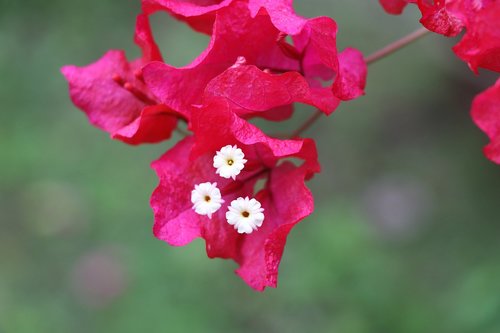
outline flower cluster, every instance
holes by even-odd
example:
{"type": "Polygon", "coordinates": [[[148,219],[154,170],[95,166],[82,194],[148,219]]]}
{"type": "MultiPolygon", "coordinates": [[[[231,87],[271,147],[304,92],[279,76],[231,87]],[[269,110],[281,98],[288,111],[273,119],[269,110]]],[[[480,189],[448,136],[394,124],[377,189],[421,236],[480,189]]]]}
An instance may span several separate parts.
{"type": "Polygon", "coordinates": [[[85,113],[92,124],[109,133],[111,137],[133,145],[158,142],[170,138],[180,122],[185,122],[192,134],[187,136],[151,165],[160,179],[151,199],[155,221],[153,230],[156,237],[174,246],[182,246],[199,237],[205,239],[208,257],[231,258],[239,264],[237,274],[255,290],[276,286],[278,269],[288,233],[300,221],[313,212],[313,198],[304,183],[320,170],[314,140],[300,138],[280,139],[269,136],[247,121],[255,117],[276,121],[286,120],[294,113],[293,103],[309,104],[329,116],[340,103],[363,95],[367,71],[363,56],[357,49],[348,48],[339,53],[336,46],[337,23],[329,17],[303,18],[294,12],[291,0],[226,0],[220,1],[142,0],[142,11],[137,17],[134,41],[142,51],[141,58],[130,61],[121,50],[109,50],[99,61],[85,67],[65,66],[62,71],[68,82],[72,101],[85,113]],[[210,36],[210,44],[193,62],[180,68],[165,63],[153,37],[149,21],[151,15],[159,11],[165,11],[199,32],[210,36]]]}
{"type": "MultiPolygon", "coordinates": [[[[409,3],[416,3],[422,15],[420,22],[429,30],[448,37],[457,36],[464,28],[466,31],[460,42],[452,48],[458,57],[467,63],[471,70],[477,74],[479,68],[485,69],[500,73],[500,1],[496,0],[379,0],[384,9],[390,14],[400,14],[409,3]]],[[[477,96],[473,103],[472,110],[472,116],[477,125],[489,136],[492,141],[485,149],[486,156],[493,161],[500,164],[500,111],[498,110],[500,98],[499,80],[495,85],[483,93],[477,96]]]]}
{"type": "MultiPolygon", "coordinates": [[[[235,228],[240,233],[251,233],[261,226],[264,220],[263,208],[261,206],[260,202],[253,198],[252,199],[239,197],[231,202],[226,213],[227,222],[235,228]]],[[[219,210],[224,202],[221,196],[221,192],[217,187],[217,183],[204,182],[195,186],[191,193],[191,199],[194,211],[200,215],[206,215],[211,219],[213,213],[219,210]]],[[[227,145],[217,152],[213,159],[217,174],[227,179],[231,178],[235,181],[237,176],[242,171],[246,162],[243,151],[235,146],[227,145]]]]}
{"type": "MultiPolygon", "coordinates": [[[[62,71],[69,84],[71,99],[87,116],[92,124],[127,144],[157,143],[170,138],[181,122],[191,131],[151,165],[160,180],[150,199],[154,215],[154,235],[172,246],[183,246],[198,238],[205,239],[207,256],[234,260],[239,266],[236,272],[248,285],[257,290],[276,286],[279,266],[288,234],[293,227],[313,212],[313,196],[304,183],[320,171],[315,142],[293,134],[280,138],[268,135],[248,120],[257,117],[273,121],[282,121],[292,116],[295,102],[311,105],[325,115],[330,115],[342,102],[354,99],[364,94],[367,68],[363,55],[353,47],[337,51],[337,23],[329,17],[303,18],[294,12],[291,0],[142,0],[142,12],[137,16],[134,40],[142,52],[141,58],[130,61],[121,50],[110,50],[98,61],[85,67],[65,66],[62,71]],[[164,62],[150,27],[150,16],[159,11],[166,12],[198,32],[211,37],[205,50],[188,65],[178,68],[164,62]]],[[[389,13],[398,14],[410,3],[416,3],[422,14],[421,22],[428,29],[446,36],[455,36],[465,27],[466,32],[453,51],[476,72],[481,68],[500,72],[500,0],[379,0],[389,13]]],[[[472,114],[478,126],[486,132],[492,141],[484,151],[491,160],[500,163],[500,81],[475,99],[472,114]]]]}

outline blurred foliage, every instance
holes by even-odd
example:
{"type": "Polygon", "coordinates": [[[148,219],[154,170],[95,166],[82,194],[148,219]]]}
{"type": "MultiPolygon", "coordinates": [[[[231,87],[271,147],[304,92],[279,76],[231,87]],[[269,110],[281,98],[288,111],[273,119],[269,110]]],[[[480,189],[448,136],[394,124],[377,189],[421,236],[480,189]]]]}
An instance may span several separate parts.
{"type": "MultiPolygon", "coordinates": [[[[173,143],[133,148],[108,139],[105,134],[90,126],[82,113],[71,104],[59,67],[69,63],[84,65],[97,60],[108,48],[126,49],[131,58],[139,54],[132,42],[134,18],[140,7],[139,0],[77,1],[0,0],[0,213],[0,333],[85,332],[317,332],[362,333],[385,332],[495,333],[500,331],[500,220],[499,216],[500,168],[487,161],[480,152],[486,140],[467,115],[473,96],[494,82],[491,75],[474,76],[449,50],[455,41],[432,35],[371,67],[366,97],[343,105],[326,121],[320,121],[307,134],[318,140],[323,172],[310,183],[317,202],[317,211],[291,232],[281,267],[279,288],[256,294],[232,273],[235,263],[207,259],[201,240],[183,248],[173,248],[153,238],[151,231],[153,219],[147,200],[157,181],[148,165],[173,143]]],[[[386,16],[374,1],[318,0],[295,2],[299,13],[309,16],[330,15],[339,22],[339,47],[354,46],[368,53],[417,28],[418,13],[411,8],[401,17],[386,16]]],[[[208,40],[162,14],[154,16],[155,32],[169,63],[185,65],[205,47],[208,40]]],[[[266,125],[269,131],[287,131],[307,117],[312,110],[301,106],[293,119],[285,124],[266,125]]]]}

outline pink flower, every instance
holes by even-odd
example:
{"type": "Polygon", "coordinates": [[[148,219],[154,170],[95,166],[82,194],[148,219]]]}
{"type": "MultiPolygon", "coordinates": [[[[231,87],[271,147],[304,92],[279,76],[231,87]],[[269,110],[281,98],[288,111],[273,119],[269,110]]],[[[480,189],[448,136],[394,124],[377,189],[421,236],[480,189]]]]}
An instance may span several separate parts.
{"type": "Polygon", "coordinates": [[[142,48],[143,57],[129,63],[123,51],[113,50],[109,51],[98,61],[85,67],[78,67],[70,65],[62,68],[62,72],[69,82],[70,94],[73,103],[85,112],[92,124],[101,129],[110,133],[113,138],[118,139],[130,144],[138,144],[148,142],[153,143],[169,138],[176,126],[178,116],[170,108],[158,104],[143,82],[142,75],[142,67],[148,62],[156,60],[161,61],[161,55],[152,37],[147,16],[139,15],[137,19],[135,42],[142,48]]]}
{"type": "Polygon", "coordinates": [[[463,28],[465,24],[464,20],[466,16],[457,7],[462,0],[418,0],[418,5],[422,15],[420,22],[428,29],[432,31],[449,37],[457,35],[463,28]]]}
{"type": "Polygon", "coordinates": [[[183,0],[142,0],[142,9],[145,14],[149,15],[159,11],[166,11],[178,19],[185,22],[197,31],[210,35],[212,32],[213,24],[216,18],[216,13],[221,9],[229,6],[238,1],[246,3],[254,16],[258,13],[261,8],[265,8],[272,17],[274,23],[280,29],[280,22],[287,26],[289,23],[290,19],[294,20],[293,16],[298,17],[294,14],[293,5],[293,0],[191,0],[187,1],[183,0]]]}
{"type": "Polygon", "coordinates": [[[498,72],[500,72],[500,1],[489,2],[483,1],[484,5],[473,7],[477,10],[470,10],[467,19],[467,30],[461,41],[457,45],[453,47],[454,52],[464,61],[468,63],[469,66],[476,74],[479,67],[498,72]]]}
{"type": "Polygon", "coordinates": [[[402,13],[404,9],[409,3],[413,3],[417,1],[418,0],[379,0],[380,3],[384,9],[384,10],[390,14],[397,15],[402,13]]]}
{"type": "Polygon", "coordinates": [[[193,29],[207,34],[211,33],[216,11],[231,4],[234,0],[192,0],[188,1],[182,0],[142,0],[142,9],[145,14],[150,15],[158,11],[166,11],[178,19],[183,21],[190,25],[193,29]]]}
{"type": "Polygon", "coordinates": [[[193,137],[187,137],[151,165],[159,177],[159,184],[152,196],[151,203],[155,217],[154,233],[156,237],[174,246],[183,246],[200,237],[204,239],[208,256],[231,259],[239,264],[237,274],[255,290],[264,290],[267,286],[276,287],[278,268],[289,231],[301,220],[313,211],[313,197],[303,182],[319,171],[316,149],[313,140],[279,140],[268,137],[257,128],[234,114],[230,109],[230,104],[222,98],[192,112],[193,137]],[[244,155],[245,162],[235,178],[223,178],[217,174],[213,164],[215,154],[224,147],[227,152],[239,150],[240,158],[244,155]],[[237,213],[242,204],[253,208],[256,219],[251,230],[238,229],[237,213]],[[200,193],[192,194],[194,189],[201,191],[202,187],[216,197],[216,205],[204,207],[193,205],[200,193]],[[293,158],[304,161],[298,166],[285,159],[293,158]],[[256,188],[259,179],[265,182],[263,189],[256,188]],[[239,232],[251,232],[246,235],[239,232]]]}
{"type": "Polygon", "coordinates": [[[208,83],[203,99],[205,103],[216,97],[223,97],[232,102],[235,111],[238,115],[247,117],[257,115],[272,120],[278,120],[288,117],[291,112],[291,108],[278,108],[281,106],[290,105],[295,102],[300,102],[312,105],[322,110],[331,110],[336,108],[339,103],[338,99],[334,99],[328,90],[310,88],[308,83],[302,75],[297,72],[288,72],[281,74],[275,74],[262,71],[254,65],[247,65],[243,64],[230,67],[208,83]]]}
{"type": "Polygon", "coordinates": [[[477,126],[487,134],[491,141],[485,148],[484,152],[487,157],[495,163],[500,164],[500,78],[495,85],[477,96],[474,100],[472,106],[472,117],[477,126]]]}
{"type": "MultiPolygon", "coordinates": [[[[361,52],[350,48],[339,55],[336,48],[336,23],[331,19],[324,17],[307,20],[294,14],[289,2],[278,1],[274,2],[258,1],[235,1],[224,7],[214,6],[215,19],[210,43],[206,50],[188,66],[177,68],[155,61],[144,68],[144,78],[151,91],[163,104],[182,113],[188,112],[192,105],[200,105],[204,103],[203,98],[205,89],[209,89],[209,95],[223,95],[237,105],[241,102],[238,114],[245,116],[258,114],[268,118],[277,120],[286,118],[290,115],[292,102],[301,102],[313,105],[328,114],[336,108],[340,101],[355,98],[363,94],[366,75],[366,67],[361,52]],[[287,34],[293,37],[294,45],[289,44],[286,40],[287,34]],[[334,83],[328,87],[322,87],[329,79],[334,83]],[[270,91],[282,91],[276,98],[270,91]],[[260,99],[259,105],[252,106],[256,98],[260,99]],[[265,109],[271,111],[261,114],[265,109]],[[228,88],[223,91],[219,87],[228,88]]],[[[170,12],[183,7],[173,6],[171,1],[170,12]]],[[[190,20],[191,16],[187,16],[185,20],[190,20]]]]}
{"type": "Polygon", "coordinates": [[[465,61],[476,74],[479,67],[500,72],[500,2],[493,0],[420,0],[416,1],[394,0],[379,0],[387,12],[394,14],[399,14],[407,3],[416,2],[422,14],[420,22],[429,30],[449,37],[456,36],[465,28],[466,32],[462,39],[453,49],[458,57],[465,61]]]}

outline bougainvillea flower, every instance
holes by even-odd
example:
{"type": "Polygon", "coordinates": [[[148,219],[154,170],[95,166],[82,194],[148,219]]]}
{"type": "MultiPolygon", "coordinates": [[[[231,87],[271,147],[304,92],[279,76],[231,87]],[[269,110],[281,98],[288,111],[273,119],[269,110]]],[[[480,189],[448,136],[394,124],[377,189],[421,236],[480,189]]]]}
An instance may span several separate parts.
{"type": "MultiPolygon", "coordinates": [[[[183,0],[142,0],[142,9],[145,14],[150,15],[158,11],[166,11],[178,19],[185,22],[194,29],[209,35],[211,34],[217,11],[222,8],[224,8],[239,0],[191,0],[187,1],[183,0]]],[[[289,25],[290,18],[299,17],[294,14],[292,0],[245,0],[254,17],[258,13],[261,8],[265,8],[270,14],[275,24],[281,22],[289,25]]]]}
{"type": "Polygon", "coordinates": [[[456,36],[465,28],[466,32],[462,40],[453,49],[459,58],[465,61],[475,73],[479,67],[500,72],[500,2],[495,0],[420,0],[416,1],[386,0],[380,0],[385,9],[391,14],[399,14],[404,7],[404,3],[416,2],[422,14],[420,22],[429,30],[449,37],[456,36]]]}
{"type": "Polygon", "coordinates": [[[287,236],[293,226],[313,211],[313,196],[303,183],[320,170],[313,140],[279,140],[268,137],[257,128],[236,115],[230,109],[230,103],[221,99],[199,109],[192,113],[193,135],[184,139],[151,165],[159,177],[159,184],[152,196],[151,203],[155,216],[154,235],[172,246],[183,246],[200,237],[205,240],[208,257],[232,259],[240,265],[236,272],[248,285],[257,290],[262,290],[266,287],[276,287],[278,270],[287,236]],[[236,180],[223,178],[216,174],[212,164],[216,152],[227,145],[236,146],[243,151],[248,161],[236,180]],[[216,183],[222,195],[223,206],[211,215],[211,219],[198,213],[192,208],[191,195],[197,184],[216,183]],[[237,225],[241,230],[236,230],[230,223],[238,224],[231,214],[229,223],[226,216],[231,204],[238,208],[238,200],[245,201],[247,197],[255,212],[255,221],[250,230],[245,230],[245,226],[237,225]],[[303,161],[299,166],[285,159],[290,158],[303,161]],[[257,181],[265,181],[262,189],[256,188],[257,181]],[[252,232],[245,235],[239,232],[252,232]]]}
{"type": "Polygon", "coordinates": [[[457,35],[462,30],[465,25],[465,17],[457,7],[462,0],[451,0],[453,1],[445,0],[419,0],[418,5],[422,15],[420,22],[429,30],[449,37],[457,35]]]}
{"type": "Polygon", "coordinates": [[[417,1],[415,0],[379,0],[380,3],[384,9],[384,10],[390,14],[397,15],[402,13],[404,9],[409,3],[413,3],[417,1]]]}
{"type": "Polygon", "coordinates": [[[161,56],[152,36],[147,16],[141,14],[137,20],[135,42],[141,47],[143,54],[141,58],[134,61],[128,61],[123,51],[117,50],[108,51],[101,59],[94,63],[84,67],[79,67],[70,65],[62,68],[62,72],[69,83],[70,95],[74,104],[84,111],[92,124],[101,129],[110,133],[113,138],[118,139],[130,144],[136,144],[148,142],[157,142],[170,137],[171,133],[177,124],[177,115],[170,108],[158,104],[143,82],[142,75],[142,67],[151,61],[161,61],[161,56]]]}
{"type": "Polygon", "coordinates": [[[465,28],[466,32],[460,43],[456,45],[453,49],[458,56],[467,63],[472,70],[477,73],[478,66],[487,69],[500,72],[500,2],[493,0],[438,0],[434,1],[426,0],[419,0],[418,4],[422,14],[421,23],[430,30],[448,36],[455,36],[465,28]]]}
{"type": "Polygon", "coordinates": [[[182,0],[142,0],[142,9],[145,14],[150,15],[158,11],[166,11],[178,19],[183,21],[190,25],[195,30],[208,34],[212,33],[212,27],[215,20],[215,14],[218,9],[226,7],[235,0],[192,0],[188,1],[182,0]]]}
{"type": "Polygon", "coordinates": [[[454,52],[464,61],[468,63],[469,67],[476,73],[478,67],[488,69],[493,71],[500,72],[500,1],[495,1],[469,16],[467,26],[467,30],[461,41],[457,45],[453,47],[454,52]]]}
{"type": "Polygon", "coordinates": [[[495,163],[500,164],[500,78],[495,85],[477,96],[474,100],[472,106],[472,117],[477,126],[487,134],[491,142],[484,148],[484,152],[487,157],[495,163]]]}
{"type": "Polygon", "coordinates": [[[468,21],[475,16],[477,12],[495,2],[495,0],[378,0],[387,12],[393,14],[400,14],[407,4],[412,3],[416,3],[421,11],[422,17],[420,21],[425,27],[431,31],[450,37],[459,34],[463,28],[468,26],[468,21]]]}
{"type": "MultiPolygon", "coordinates": [[[[457,7],[463,0],[378,0],[388,13],[396,15],[401,14],[404,8],[410,3],[417,3],[422,15],[420,22],[429,30],[446,36],[455,36],[461,31],[465,24],[463,15],[460,12],[457,7]]],[[[476,0],[464,0],[466,1],[478,1],[476,0]]]]}
{"type": "MultiPolygon", "coordinates": [[[[217,10],[215,23],[210,43],[206,50],[190,64],[182,68],[176,68],[160,62],[154,62],[144,67],[144,78],[148,86],[161,103],[180,111],[189,110],[191,106],[203,104],[204,91],[214,78],[218,81],[208,88],[213,95],[214,87],[227,86],[229,90],[215,94],[221,94],[233,101],[239,101],[249,109],[240,115],[286,106],[296,101],[311,104],[318,107],[327,114],[331,113],[341,100],[354,98],[362,94],[365,83],[366,67],[360,52],[350,48],[344,57],[339,57],[336,47],[336,23],[331,19],[324,17],[307,20],[288,12],[273,15],[261,8],[254,16],[246,2],[236,1],[228,6],[217,10]],[[282,92],[276,99],[271,91],[281,90],[289,86],[290,90],[287,97],[282,92]],[[296,46],[286,43],[285,37],[292,34],[296,46]],[[332,86],[323,87],[325,81],[334,81],[332,86]],[[285,15],[289,15],[288,26],[285,26],[285,15]],[[267,89],[257,91],[254,87],[263,88],[265,84],[267,89]],[[255,67],[249,68],[241,65],[251,65],[255,67]],[[241,67],[230,70],[230,66],[241,67]],[[242,91],[248,91],[246,98],[242,91]],[[303,77],[298,80],[297,73],[303,77]],[[222,74],[223,78],[216,78],[222,74]]],[[[284,107],[282,115],[275,118],[281,119],[286,118],[290,112],[284,107]]]]}
{"type": "MultiPolygon", "coordinates": [[[[339,103],[339,99],[334,98],[330,90],[319,87],[311,87],[305,78],[299,72],[288,72],[281,74],[270,73],[262,70],[253,65],[242,65],[231,67],[210,81],[205,89],[204,100],[208,101],[213,98],[222,97],[226,98],[234,104],[234,108],[238,109],[237,113],[241,116],[254,115],[284,105],[289,105],[295,102],[300,102],[312,105],[328,113],[335,109],[339,103]]],[[[269,113],[268,111],[260,116],[268,117],[269,113]]]]}

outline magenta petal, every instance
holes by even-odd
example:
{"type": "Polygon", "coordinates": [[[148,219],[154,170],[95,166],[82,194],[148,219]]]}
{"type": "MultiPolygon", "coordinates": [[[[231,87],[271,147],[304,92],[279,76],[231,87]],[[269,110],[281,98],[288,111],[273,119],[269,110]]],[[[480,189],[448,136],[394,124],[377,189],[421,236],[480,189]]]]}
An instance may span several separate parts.
{"type": "Polygon", "coordinates": [[[177,125],[177,116],[174,112],[162,105],[153,105],[144,108],[140,116],[131,123],[112,134],[112,137],[133,145],[145,143],[156,143],[170,138],[177,125]]]}
{"type": "Polygon", "coordinates": [[[212,78],[220,73],[224,69],[224,65],[214,65],[213,67],[199,68],[189,68],[177,69],[169,65],[158,62],[154,62],[144,67],[143,71],[145,80],[149,88],[161,103],[186,115],[188,115],[193,104],[201,104],[204,87],[212,78]]]}
{"type": "Polygon", "coordinates": [[[473,71],[477,73],[477,69],[480,67],[494,71],[500,72],[500,2],[497,1],[490,4],[478,12],[472,15],[467,25],[467,30],[462,39],[453,49],[457,56],[466,62],[473,71]]]}
{"type": "Polygon", "coordinates": [[[260,197],[262,205],[265,209],[265,220],[262,227],[258,231],[246,236],[241,248],[240,255],[241,267],[237,270],[237,274],[254,289],[262,291],[266,287],[276,287],[277,283],[278,269],[289,232],[300,221],[312,213],[314,205],[312,195],[304,183],[307,172],[306,168],[295,167],[292,163],[286,162],[273,169],[271,173],[268,187],[260,197]]]}
{"type": "Polygon", "coordinates": [[[268,16],[264,15],[252,18],[246,5],[240,1],[229,7],[221,9],[217,12],[217,19],[209,46],[203,53],[188,66],[181,68],[176,68],[162,63],[156,62],[147,65],[143,70],[146,83],[156,97],[164,104],[180,112],[187,113],[193,104],[201,104],[204,90],[210,81],[235,63],[239,57],[244,57],[246,62],[262,68],[298,69],[298,61],[289,58],[283,54],[276,41],[280,32],[273,26],[268,16]]]}
{"type": "Polygon", "coordinates": [[[171,245],[178,246],[182,246],[187,244],[197,237],[201,236],[200,220],[202,218],[191,209],[191,204],[189,200],[191,191],[196,180],[183,177],[189,166],[189,161],[187,157],[193,142],[192,138],[186,138],[171,149],[158,160],[152,163],[152,167],[156,172],[160,182],[159,186],[155,190],[151,198],[151,205],[153,209],[155,218],[154,235],[158,238],[165,241],[171,245]]]}
{"type": "Polygon", "coordinates": [[[232,258],[241,266],[237,273],[253,288],[261,291],[267,286],[276,287],[278,267],[289,230],[299,221],[312,212],[313,207],[311,195],[303,183],[319,171],[316,148],[313,140],[278,140],[267,137],[259,129],[232,113],[227,101],[222,99],[202,108],[193,110],[193,126],[195,137],[186,138],[152,164],[159,178],[159,184],[152,196],[151,203],[155,217],[154,235],[174,246],[182,246],[199,237],[205,240],[208,257],[232,258]],[[249,235],[240,235],[226,222],[225,213],[230,202],[238,197],[255,197],[260,200],[265,210],[265,221],[262,228],[249,235]],[[215,151],[229,144],[234,144],[243,150],[248,161],[244,169],[235,181],[218,177],[212,165],[215,151]],[[192,209],[190,194],[195,185],[204,182],[216,182],[225,202],[219,211],[213,214],[212,219],[196,214],[192,209]],[[260,179],[266,180],[265,190],[254,194],[255,183],[260,179]],[[281,158],[295,158],[303,161],[299,167],[290,162],[279,163],[281,158]],[[217,123],[218,130],[213,128],[212,123],[217,123]]]}
{"type": "Polygon", "coordinates": [[[158,61],[163,61],[161,53],[155,41],[152,33],[148,16],[143,14],[137,15],[136,24],[136,28],[134,38],[135,43],[141,48],[143,54],[142,59],[143,62],[158,61]]]}
{"type": "Polygon", "coordinates": [[[281,74],[273,74],[267,73],[251,65],[239,65],[241,66],[231,67],[211,81],[207,86],[205,93],[205,98],[209,100],[214,97],[224,97],[233,103],[237,114],[243,116],[299,102],[312,105],[329,114],[337,107],[338,101],[333,95],[329,89],[317,89],[311,88],[303,76],[296,72],[289,72],[281,74]]]}
{"type": "Polygon", "coordinates": [[[263,9],[267,12],[275,26],[281,31],[289,35],[294,35],[299,34],[308,20],[295,14],[293,7],[293,0],[249,0],[248,5],[253,17],[257,16],[262,9],[263,9]]]}
{"type": "Polygon", "coordinates": [[[108,51],[101,59],[94,63],[85,67],[67,66],[63,67],[61,71],[69,82],[70,94],[72,100],[74,104],[87,114],[90,122],[94,125],[108,132],[113,133],[119,130],[123,127],[129,124],[137,118],[146,104],[113,80],[113,76],[118,76],[141,87],[142,84],[136,80],[133,74],[134,69],[127,60],[123,51],[108,51]]]}
{"type": "Polygon", "coordinates": [[[194,29],[207,34],[211,34],[216,11],[231,4],[234,0],[191,0],[187,1],[183,0],[142,0],[142,7],[144,12],[148,15],[160,10],[167,11],[178,19],[187,23],[194,29]]]}
{"type": "Polygon", "coordinates": [[[456,14],[448,9],[446,0],[437,0],[431,3],[429,0],[419,0],[418,3],[422,16],[420,21],[422,25],[431,31],[450,37],[455,36],[463,29],[464,23],[459,16],[455,15],[456,14]]]}
{"type": "Polygon", "coordinates": [[[339,99],[346,100],[350,100],[358,97],[364,94],[364,89],[366,84],[367,70],[367,66],[362,53],[355,49],[351,48],[348,48],[339,54],[339,74],[333,86],[334,93],[339,99]]]}
{"type": "Polygon", "coordinates": [[[406,6],[410,3],[412,2],[416,2],[416,0],[415,1],[411,0],[379,0],[380,3],[386,12],[390,14],[397,15],[401,14],[406,6]]]}
{"type": "Polygon", "coordinates": [[[298,49],[303,55],[302,68],[304,72],[305,76],[320,77],[324,79],[328,79],[338,72],[338,53],[336,45],[337,25],[333,19],[326,17],[316,17],[307,21],[300,33],[294,36],[294,41],[298,49]],[[326,71],[329,73],[328,77],[321,74],[326,71]]]}
{"type": "Polygon", "coordinates": [[[155,217],[155,224],[153,230],[156,237],[174,246],[182,246],[187,244],[197,237],[203,237],[207,243],[207,251],[210,257],[235,258],[237,237],[231,226],[226,223],[223,210],[219,210],[210,220],[207,216],[197,215],[192,208],[190,197],[195,184],[211,181],[217,181],[219,187],[223,188],[227,180],[220,178],[216,178],[211,159],[212,156],[206,155],[195,160],[188,159],[193,145],[193,138],[189,137],[180,142],[166,153],[158,160],[152,163],[152,167],[156,172],[160,181],[151,198],[151,204],[155,217]]]}
{"type": "Polygon", "coordinates": [[[266,135],[259,129],[236,115],[230,108],[229,103],[225,100],[221,99],[213,102],[199,109],[194,110],[192,116],[192,128],[197,142],[193,148],[192,158],[196,158],[208,152],[214,152],[228,144],[235,144],[252,147],[252,150],[245,153],[258,156],[263,164],[270,167],[274,166],[278,158],[296,154],[302,149],[303,141],[299,140],[282,140],[271,138],[266,135]],[[212,125],[217,123],[217,127],[212,125]]]}
{"type": "Polygon", "coordinates": [[[154,143],[169,138],[177,123],[178,114],[163,105],[155,105],[142,81],[138,77],[137,72],[140,68],[142,60],[140,59],[129,64],[123,51],[109,51],[98,61],[85,67],[67,66],[63,67],[62,71],[69,83],[71,98],[74,104],[87,114],[89,121],[97,127],[110,133],[112,137],[129,144],[154,143]]]}
{"type": "Polygon", "coordinates": [[[474,121],[480,129],[484,131],[491,141],[484,149],[485,154],[489,159],[498,164],[500,164],[500,78],[495,84],[495,85],[477,96],[473,101],[471,114],[474,121]]]}
{"type": "Polygon", "coordinates": [[[342,64],[339,64],[336,42],[337,25],[331,18],[323,17],[306,20],[295,15],[288,1],[278,1],[273,5],[266,1],[254,1],[247,5],[243,2],[236,1],[227,7],[218,9],[211,41],[206,50],[188,66],[177,68],[158,62],[154,62],[144,67],[144,77],[148,87],[161,103],[188,116],[192,105],[199,105],[213,97],[222,96],[230,99],[235,105],[237,113],[246,117],[259,115],[269,119],[284,119],[290,114],[291,108],[277,109],[296,102],[311,104],[329,115],[338,105],[340,99],[352,99],[362,94],[365,81],[366,69],[361,54],[353,49],[349,49],[341,55],[342,64]],[[333,92],[330,86],[322,88],[324,80],[329,81],[333,79],[337,80],[333,92]],[[287,33],[295,33],[293,37],[294,45],[288,44],[285,38],[287,33]]]}

